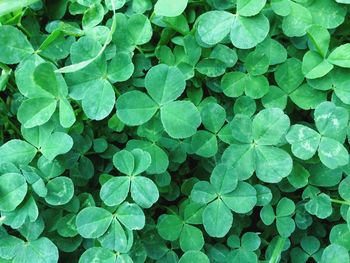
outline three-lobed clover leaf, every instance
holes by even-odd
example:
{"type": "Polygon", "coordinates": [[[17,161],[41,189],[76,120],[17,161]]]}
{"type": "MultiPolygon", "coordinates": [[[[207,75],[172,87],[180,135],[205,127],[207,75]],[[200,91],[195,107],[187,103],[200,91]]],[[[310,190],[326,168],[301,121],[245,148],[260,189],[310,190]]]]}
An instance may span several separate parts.
{"type": "Polygon", "coordinates": [[[292,169],[292,160],[288,153],[277,147],[281,142],[289,127],[290,123],[288,116],[283,113],[283,111],[277,108],[271,108],[260,111],[252,120],[247,116],[243,115],[236,115],[231,123],[231,127],[233,138],[237,141],[226,149],[222,156],[222,161],[231,165],[238,171],[239,177],[242,180],[249,178],[255,171],[258,178],[264,182],[275,183],[280,181],[289,175],[292,169]]]}
{"type": "Polygon", "coordinates": [[[198,213],[195,209],[201,208],[201,205],[197,205],[189,203],[184,209],[184,215],[180,216],[181,215],[164,215],[158,219],[157,227],[157,231],[161,237],[167,240],[172,241],[179,240],[180,246],[184,252],[189,251],[201,250],[204,244],[204,240],[203,235],[200,229],[190,224],[196,223],[192,220],[193,215],[189,215],[188,211],[195,211],[198,213]]]}
{"type": "Polygon", "coordinates": [[[350,196],[348,143],[350,138],[349,118],[350,108],[349,76],[350,60],[347,34],[348,0],[238,0],[234,1],[160,0],[132,0],[19,1],[1,0],[0,6],[0,262],[58,262],[70,260],[76,262],[181,262],[304,262],[341,263],[349,262],[350,238],[350,196]]]}
{"type": "Polygon", "coordinates": [[[271,225],[276,220],[276,224],[277,230],[282,237],[288,237],[294,232],[295,228],[295,223],[292,217],[295,211],[295,206],[294,202],[290,199],[283,197],[278,203],[276,207],[276,211],[275,213],[271,205],[264,206],[260,212],[260,216],[265,225],[271,225]]]}
{"type": "Polygon", "coordinates": [[[241,238],[239,241],[239,237],[235,235],[231,235],[228,240],[228,243],[231,248],[235,248],[227,255],[228,260],[234,262],[238,261],[243,262],[256,262],[258,261],[256,253],[254,251],[258,249],[261,243],[260,237],[259,237],[257,233],[250,232],[246,232],[241,238]]]}
{"type": "Polygon", "coordinates": [[[151,179],[140,175],[143,172],[151,165],[151,157],[149,153],[140,149],[135,149],[131,151],[123,150],[118,152],[114,155],[113,160],[114,166],[122,173],[128,176],[118,176],[110,179],[101,186],[100,196],[106,205],[111,206],[115,206],[121,204],[127,197],[130,191],[132,199],[139,205],[144,208],[149,208],[159,199],[159,193],[157,187],[151,179]]]}
{"type": "Polygon", "coordinates": [[[186,138],[195,134],[201,122],[200,114],[194,103],[187,101],[175,101],[183,92],[185,88],[185,78],[181,71],[176,67],[159,64],[148,71],[145,80],[145,86],[150,97],[144,93],[136,90],[125,93],[118,98],[116,105],[117,111],[117,115],[121,121],[130,126],[135,126],[143,124],[149,121],[156,113],[159,108],[160,112],[160,118],[165,131],[173,138],[186,138]]]}
{"type": "Polygon", "coordinates": [[[223,163],[216,166],[212,172],[210,179],[210,183],[205,181],[199,181],[194,186],[191,193],[191,199],[195,202],[206,206],[203,212],[203,224],[205,229],[210,236],[217,237],[222,237],[228,232],[231,227],[233,220],[232,212],[231,211],[242,214],[247,213],[253,209],[257,202],[256,191],[250,184],[243,182],[238,182],[238,176],[231,166],[223,163]]]}
{"type": "Polygon", "coordinates": [[[348,153],[346,149],[342,144],[344,142],[346,134],[346,128],[348,124],[348,112],[343,108],[335,106],[333,102],[322,102],[315,110],[314,114],[315,124],[318,132],[306,126],[298,124],[292,126],[286,137],[287,141],[292,145],[292,151],[295,156],[304,160],[310,159],[318,150],[318,155],[322,163],[330,169],[334,169],[340,166],[344,166],[348,163],[349,159],[348,153]]]}

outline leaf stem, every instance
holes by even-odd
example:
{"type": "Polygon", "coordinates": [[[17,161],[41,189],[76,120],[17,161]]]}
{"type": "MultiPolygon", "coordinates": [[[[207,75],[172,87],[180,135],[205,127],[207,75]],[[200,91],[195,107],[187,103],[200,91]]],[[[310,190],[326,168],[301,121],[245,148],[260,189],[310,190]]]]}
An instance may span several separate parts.
{"type": "Polygon", "coordinates": [[[271,257],[269,261],[269,263],[278,263],[286,240],[285,238],[279,237],[277,241],[271,257]]]}
{"type": "Polygon", "coordinates": [[[0,68],[4,70],[4,71],[8,73],[9,72],[11,72],[11,68],[7,66],[7,65],[0,62],[0,68]]]}
{"type": "Polygon", "coordinates": [[[23,26],[21,23],[18,23],[17,26],[19,28],[25,33],[26,36],[27,34],[27,37],[31,37],[31,33],[24,27],[23,26]]]}
{"type": "Polygon", "coordinates": [[[331,202],[340,204],[349,205],[350,207],[350,202],[348,201],[335,199],[331,199],[331,202]]]}

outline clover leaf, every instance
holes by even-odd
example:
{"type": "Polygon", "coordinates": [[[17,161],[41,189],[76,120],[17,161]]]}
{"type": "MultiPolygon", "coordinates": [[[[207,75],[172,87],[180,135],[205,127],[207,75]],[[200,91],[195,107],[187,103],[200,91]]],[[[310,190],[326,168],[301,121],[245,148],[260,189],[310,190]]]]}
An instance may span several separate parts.
{"type": "Polygon", "coordinates": [[[306,160],[311,158],[317,150],[321,162],[329,168],[334,169],[340,166],[345,166],[348,162],[348,154],[346,148],[343,147],[341,143],[344,140],[346,131],[345,128],[348,122],[348,112],[342,108],[336,107],[332,102],[323,102],[315,110],[314,117],[315,115],[315,123],[319,133],[310,128],[297,124],[292,126],[286,137],[287,141],[292,145],[292,153],[299,158],[306,160]]]}
{"type": "Polygon", "coordinates": [[[148,208],[159,199],[159,195],[157,187],[150,178],[138,175],[148,169],[151,163],[151,158],[150,154],[140,149],[135,149],[130,152],[127,150],[122,150],[114,155],[113,160],[115,167],[121,172],[128,176],[118,176],[110,179],[102,185],[100,196],[106,205],[113,206],[121,204],[127,197],[130,190],[132,199],[139,205],[144,208],[148,208]]]}
{"type": "Polygon", "coordinates": [[[155,262],[159,263],[216,262],[285,262],[300,263],[312,261],[326,263],[349,263],[350,237],[350,167],[349,163],[350,65],[348,30],[349,0],[239,0],[233,1],[211,0],[100,0],[22,1],[0,0],[0,262],[40,262],[44,263],[69,262],[155,262]]]}
{"type": "Polygon", "coordinates": [[[231,210],[237,213],[249,213],[255,205],[257,201],[256,195],[256,191],[250,184],[243,182],[237,183],[238,176],[228,164],[218,164],[212,172],[210,179],[210,183],[205,181],[199,181],[194,186],[191,193],[191,199],[195,202],[206,206],[203,212],[203,224],[205,229],[210,236],[217,237],[222,237],[228,232],[231,227],[233,220],[233,218],[231,210]],[[227,188],[224,188],[224,181],[231,181],[227,188]]]}
{"type": "Polygon", "coordinates": [[[222,161],[229,164],[238,169],[241,179],[248,179],[256,170],[256,174],[259,179],[266,182],[278,182],[289,175],[292,169],[292,160],[288,153],[281,149],[276,147],[289,128],[290,122],[288,117],[279,109],[275,108],[263,110],[255,116],[253,120],[246,116],[236,116],[231,123],[232,135],[238,142],[233,144],[226,149],[222,157],[222,161]],[[268,122],[269,126],[265,126],[266,122],[268,122]]]}
{"type": "Polygon", "coordinates": [[[173,101],[181,95],[185,87],[185,80],[183,75],[179,69],[161,64],[149,70],[145,79],[145,86],[151,98],[139,91],[131,91],[124,94],[117,99],[117,114],[120,120],[126,124],[134,126],[144,124],[152,118],[159,108],[160,110],[160,117],[164,128],[171,138],[186,138],[191,136],[195,133],[201,122],[200,114],[194,104],[188,101],[173,101]],[[181,115],[176,114],[181,111],[181,115]]]}

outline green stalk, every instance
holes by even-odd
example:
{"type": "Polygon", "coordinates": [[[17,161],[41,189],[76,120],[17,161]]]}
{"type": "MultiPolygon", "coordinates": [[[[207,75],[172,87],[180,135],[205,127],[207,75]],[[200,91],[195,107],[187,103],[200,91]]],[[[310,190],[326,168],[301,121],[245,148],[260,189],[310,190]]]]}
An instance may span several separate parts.
{"type": "Polygon", "coordinates": [[[276,243],[276,245],[274,249],[271,257],[269,261],[267,262],[272,263],[278,263],[280,259],[281,254],[283,250],[286,239],[281,237],[279,237],[276,243]]]}

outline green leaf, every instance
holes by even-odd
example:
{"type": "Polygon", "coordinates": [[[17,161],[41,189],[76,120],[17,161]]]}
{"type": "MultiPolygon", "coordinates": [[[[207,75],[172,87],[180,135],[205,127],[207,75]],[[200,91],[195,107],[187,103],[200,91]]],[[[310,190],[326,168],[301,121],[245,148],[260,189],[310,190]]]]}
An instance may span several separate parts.
{"type": "Polygon", "coordinates": [[[279,143],[281,139],[286,133],[290,125],[290,121],[288,116],[283,113],[283,111],[277,108],[272,108],[268,109],[265,109],[259,112],[254,118],[252,124],[253,137],[255,142],[259,145],[275,145],[279,143]]]}
{"type": "Polygon", "coordinates": [[[232,132],[232,135],[234,139],[242,143],[246,143],[249,144],[253,142],[252,125],[252,121],[250,117],[245,115],[236,115],[233,119],[230,124],[232,132]]]}
{"type": "Polygon", "coordinates": [[[196,66],[197,71],[202,74],[212,78],[220,76],[224,74],[225,73],[226,65],[225,63],[217,59],[209,58],[205,58],[207,59],[202,59],[196,66]]]}
{"type": "Polygon", "coordinates": [[[350,49],[350,44],[344,44],[334,49],[330,54],[327,59],[330,63],[340,67],[349,68],[350,68],[350,59],[349,55],[350,49]]]}
{"type": "Polygon", "coordinates": [[[87,238],[97,238],[101,236],[106,232],[112,221],[112,214],[108,211],[102,208],[96,207],[87,207],[79,212],[76,218],[76,222],[77,230],[82,237],[87,238]]]}
{"type": "Polygon", "coordinates": [[[166,240],[173,241],[177,240],[179,237],[184,226],[184,223],[178,216],[174,215],[166,215],[163,217],[159,218],[157,225],[157,231],[162,238],[166,240]]]}
{"type": "Polygon", "coordinates": [[[270,225],[274,222],[275,218],[275,215],[273,209],[271,205],[267,205],[263,207],[260,212],[260,217],[262,221],[265,225],[270,225]]]}
{"type": "Polygon", "coordinates": [[[26,196],[28,187],[26,181],[22,175],[17,173],[6,173],[0,176],[0,211],[7,211],[5,212],[13,211],[16,207],[20,205],[26,196]]]}
{"type": "Polygon", "coordinates": [[[321,55],[314,51],[309,51],[304,55],[303,59],[302,70],[305,77],[311,79],[319,78],[324,76],[333,69],[333,65],[331,64],[321,56],[321,55]]]}
{"type": "Polygon", "coordinates": [[[338,191],[340,195],[344,200],[349,201],[350,199],[350,190],[349,192],[350,186],[350,177],[347,177],[341,181],[339,185],[338,191]]]}
{"type": "Polygon", "coordinates": [[[280,200],[277,205],[276,210],[276,217],[284,217],[289,216],[293,214],[295,210],[295,206],[294,202],[290,199],[285,197],[281,199],[280,200]]]}
{"type": "Polygon", "coordinates": [[[185,224],[181,233],[180,240],[180,246],[182,250],[186,252],[186,251],[201,250],[204,244],[204,239],[201,230],[193,226],[185,224]]]}
{"type": "Polygon", "coordinates": [[[96,261],[108,263],[112,263],[116,262],[116,255],[111,251],[105,248],[101,247],[92,247],[88,249],[80,256],[79,261],[79,263],[87,263],[91,262],[95,260],[96,261]]]}
{"type": "Polygon", "coordinates": [[[54,132],[43,141],[40,148],[41,152],[45,158],[49,160],[53,160],[57,155],[65,154],[66,153],[72,148],[73,144],[73,140],[68,134],[61,132],[54,132]]]}
{"type": "Polygon", "coordinates": [[[276,82],[280,88],[289,94],[290,93],[296,89],[297,87],[301,85],[304,80],[304,76],[302,72],[302,64],[298,59],[294,58],[290,58],[284,63],[278,66],[277,69],[274,74],[276,82]]]}
{"type": "Polygon", "coordinates": [[[56,99],[43,97],[41,98],[36,98],[28,99],[23,102],[19,108],[17,113],[18,119],[22,124],[26,128],[30,128],[42,125],[49,121],[56,109],[57,103],[56,99]]]}
{"type": "Polygon", "coordinates": [[[120,120],[127,125],[132,126],[137,126],[147,122],[152,118],[158,109],[158,105],[144,93],[135,90],[125,93],[118,98],[116,103],[117,115],[120,120]]]}
{"type": "Polygon", "coordinates": [[[52,64],[48,63],[43,63],[38,65],[35,69],[34,74],[34,80],[36,84],[46,91],[51,94],[53,98],[57,97],[60,95],[57,78],[56,79],[56,75],[54,72],[55,68],[52,64]]]}
{"type": "Polygon", "coordinates": [[[323,193],[311,198],[305,205],[305,208],[310,214],[315,215],[319,218],[323,219],[329,217],[332,213],[332,207],[331,200],[329,196],[323,193]]]}
{"type": "Polygon", "coordinates": [[[16,165],[22,164],[26,165],[30,163],[34,158],[37,152],[36,148],[30,144],[24,141],[16,139],[14,139],[7,142],[0,147],[0,163],[9,163],[18,164],[16,165]]]}
{"type": "Polygon", "coordinates": [[[279,182],[284,178],[288,176],[291,172],[293,167],[293,163],[292,159],[288,153],[283,150],[276,147],[270,146],[257,146],[256,149],[256,163],[257,161],[256,171],[257,177],[264,182],[271,183],[275,183],[279,182]]]}
{"type": "Polygon", "coordinates": [[[45,197],[45,201],[49,204],[55,206],[63,205],[69,202],[72,198],[74,194],[74,186],[72,181],[69,177],[61,176],[53,179],[48,182],[46,186],[47,190],[48,191],[46,196],[45,197]]]}
{"type": "Polygon", "coordinates": [[[331,244],[325,248],[322,254],[321,263],[345,263],[350,261],[349,255],[347,249],[346,249],[342,246],[334,244],[331,244]]]}
{"type": "Polygon", "coordinates": [[[246,16],[248,17],[257,15],[263,8],[265,6],[266,2],[265,0],[261,1],[249,0],[238,0],[237,3],[237,13],[242,16],[246,16]]]}
{"type": "Polygon", "coordinates": [[[206,103],[201,109],[200,107],[200,111],[202,122],[205,128],[210,131],[214,133],[216,133],[221,129],[225,122],[226,118],[226,112],[224,108],[218,104],[216,103],[206,103]]]}
{"type": "Polygon", "coordinates": [[[290,14],[291,10],[291,4],[290,0],[272,0],[271,3],[271,7],[273,11],[277,14],[281,16],[286,16],[290,14]]]}
{"type": "MultiPolygon", "coordinates": [[[[21,31],[14,27],[9,25],[2,25],[0,28],[0,48],[2,51],[0,57],[0,62],[7,64],[16,64],[23,60],[23,59],[27,57],[34,52],[33,48],[27,39],[21,31]]],[[[8,6],[12,4],[7,3],[8,6]]]]}
{"type": "Polygon", "coordinates": [[[91,5],[84,13],[82,23],[84,29],[96,27],[95,26],[102,22],[104,15],[104,10],[103,6],[99,3],[98,3],[91,5]]]}
{"type": "Polygon", "coordinates": [[[155,102],[156,101],[159,105],[164,105],[178,98],[182,94],[185,89],[186,81],[185,83],[185,78],[181,71],[176,67],[170,67],[164,64],[159,64],[149,70],[145,78],[145,86],[148,92],[155,102]]]}
{"type": "Polygon", "coordinates": [[[147,17],[145,15],[141,14],[135,14],[131,15],[127,22],[127,28],[131,39],[135,45],[142,45],[150,41],[152,36],[152,29],[151,24],[147,17]]]}
{"type": "Polygon", "coordinates": [[[59,115],[60,123],[64,128],[68,128],[72,126],[75,123],[76,119],[74,111],[68,100],[64,99],[60,99],[62,100],[59,100],[59,115]]]}
{"type": "Polygon", "coordinates": [[[317,128],[321,135],[329,137],[339,141],[339,142],[343,142],[345,137],[346,131],[346,127],[348,123],[349,119],[349,114],[344,108],[335,106],[333,102],[324,102],[319,104],[315,110],[314,115],[315,123],[317,128]]]}
{"type": "Polygon", "coordinates": [[[242,213],[247,213],[253,209],[256,204],[257,201],[256,192],[255,188],[249,184],[244,182],[240,182],[239,184],[238,182],[237,188],[231,192],[223,195],[222,197],[222,201],[234,212],[244,214],[242,213]]]}
{"type": "Polygon", "coordinates": [[[29,262],[33,262],[34,258],[36,262],[41,263],[54,262],[58,262],[59,257],[59,253],[57,248],[55,244],[49,239],[45,237],[40,237],[39,239],[31,241],[24,243],[19,247],[15,257],[13,261],[15,263],[19,263],[24,261],[29,262]]]}
{"type": "Polygon", "coordinates": [[[214,156],[217,152],[218,150],[217,139],[215,135],[209,132],[205,131],[197,131],[197,133],[192,136],[191,141],[191,145],[192,151],[198,155],[206,158],[214,156]]]}
{"type": "Polygon", "coordinates": [[[197,262],[205,263],[209,263],[210,262],[207,256],[203,253],[199,251],[189,251],[183,254],[183,255],[178,262],[181,263],[190,263],[194,261],[197,262]]]}
{"type": "Polygon", "coordinates": [[[130,78],[134,71],[134,65],[132,62],[131,58],[128,54],[123,52],[118,52],[113,58],[108,66],[108,78],[112,83],[121,82],[128,80],[130,78]]]}
{"type": "Polygon", "coordinates": [[[157,15],[169,17],[175,17],[180,15],[185,9],[188,3],[188,0],[180,0],[175,2],[170,0],[158,0],[155,5],[154,10],[154,11],[157,15]]]}
{"type": "Polygon", "coordinates": [[[241,72],[237,71],[239,72],[230,72],[225,74],[221,80],[221,86],[224,94],[229,97],[237,97],[241,96],[244,92],[245,88],[245,82],[244,84],[245,78],[245,74],[241,72]]]}
{"type": "Polygon", "coordinates": [[[337,224],[339,225],[335,225],[332,229],[329,236],[330,241],[332,244],[336,244],[344,247],[347,249],[349,249],[350,245],[350,232],[348,228],[347,224],[337,224]]]}
{"type": "Polygon", "coordinates": [[[261,242],[260,238],[258,234],[253,232],[248,232],[243,235],[241,240],[242,246],[243,247],[248,250],[250,251],[254,251],[258,249],[260,246],[261,242]]]}
{"type": "Polygon", "coordinates": [[[307,84],[303,84],[289,95],[292,102],[296,104],[300,108],[305,110],[314,109],[321,103],[327,100],[327,93],[323,91],[317,90],[311,87],[307,84]]]}
{"type": "Polygon", "coordinates": [[[2,259],[6,259],[8,260],[12,259],[16,255],[16,251],[17,247],[21,246],[23,242],[24,241],[20,239],[11,235],[6,235],[8,236],[3,236],[0,240],[0,256],[2,259]]]}
{"type": "Polygon", "coordinates": [[[3,16],[8,14],[12,12],[28,6],[35,3],[39,1],[40,0],[29,0],[22,2],[15,2],[7,0],[8,1],[4,0],[0,3],[0,7],[1,13],[0,11],[0,16],[3,16]]]}
{"type": "Polygon", "coordinates": [[[248,55],[245,62],[245,66],[247,69],[248,73],[255,76],[260,75],[261,75],[267,72],[269,67],[269,59],[267,55],[263,53],[256,52],[252,52],[248,54],[248,55]]]}
{"type": "Polygon", "coordinates": [[[104,235],[97,239],[101,242],[102,247],[107,248],[110,250],[113,250],[123,252],[128,250],[128,244],[129,240],[128,240],[130,233],[127,237],[127,234],[118,220],[114,218],[108,230],[104,235]]]}
{"type": "Polygon", "coordinates": [[[120,206],[119,206],[116,212],[116,215],[119,221],[126,227],[130,230],[138,230],[142,229],[145,225],[145,216],[142,210],[138,205],[126,202],[125,202],[120,206]]]}
{"type": "Polygon", "coordinates": [[[310,11],[314,20],[318,19],[318,24],[319,24],[329,29],[337,27],[344,22],[345,17],[346,13],[346,8],[344,5],[340,5],[334,1],[328,0],[326,0],[321,3],[317,2],[313,2],[308,8],[310,11]]]}
{"type": "Polygon", "coordinates": [[[313,19],[311,14],[309,10],[305,7],[300,4],[290,1],[289,0],[291,9],[290,14],[283,18],[282,24],[282,28],[285,35],[289,37],[300,37],[306,34],[307,29],[312,25],[313,19]]]}
{"type": "Polygon", "coordinates": [[[231,29],[230,36],[231,41],[234,46],[241,49],[249,49],[254,47],[258,44],[262,42],[267,36],[270,28],[269,21],[263,14],[259,14],[252,17],[247,18],[242,16],[234,16],[231,29]]]}
{"type": "Polygon", "coordinates": [[[113,206],[121,204],[126,198],[128,196],[130,185],[130,181],[128,177],[124,176],[118,176],[120,177],[116,177],[112,178],[102,185],[100,192],[100,197],[105,204],[109,206],[113,206]]]}
{"type": "Polygon", "coordinates": [[[238,182],[238,175],[232,167],[226,164],[218,164],[213,170],[211,175],[210,178],[210,183],[214,186],[217,193],[223,195],[233,191],[237,186],[238,182]]]}
{"type": "Polygon", "coordinates": [[[239,177],[239,180],[243,180],[247,179],[252,175],[256,168],[255,161],[255,151],[251,144],[232,144],[225,150],[222,156],[222,162],[227,163],[230,165],[236,170],[239,177]]]}
{"type": "Polygon", "coordinates": [[[224,202],[219,199],[209,204],[203,211],[203,224],[206,231],[211,237],[221,237],[225,236],[231,227],[233,221],[233,217],[231,212],[224,203],[224,202]]]}
{"type": "Polygon", "coordinates": [[[268,92],[269,88],[269,84],[267,79],[263,76],[253,76],[249,74],[244,74],[241,72],[230,72],[225,74],[221,81],[221,86],[225,95],[231,97],[238,97],[242,95],[244,91],[246,95],[254,99],[262,98],[268,92]]]}
{"type": "Polygon", "coordinates": [[[113,156],[113,163],[116,168],[122,173],[128,175],[132,175],[133,172],[135,168],[135,160],[134,156],[130,151],[126,150],[122,150],[118,152],[113,156]]]}
{"type": "Polygon", "coordinates": [[[289,217],[280,217],[276,219],[276,226],[278,231],[281,236],[286,238],[290,236],[295,230],[295,223],[293,219],[289,217]]]}
{"type": "Polygon", "coordinates": [[[321,138],[320,134],[308,127],[298,124],[291,126],[291,127],[287,135],[286,134],[286,139],[288,143],[292,145],[291,149],[294,155],[302,160],[306,160],[311,158],[316,152],[318,148],[321,138]]]}
{"type": "Polygon", "coordinates": [[[206,204],[210,202],[216,198],[216,194],[215,189],[212,184],[209,183],[205,181],[199,181],[194,185],[192,190],[191,193],[191,199],[195,202],[201,204],[206,204]]]}
{"type": "Polygon", "coordinates": [[[161,109],[160,115],[163,126],[168,135],[173,138],[186,138],[191,136],[195,134],[198,128],[201,123],[201,119],[200,114],[198,110],[194,104],[188,101],[174,101],[176,102],[171,102],[163,106],[161,109]],[[181,115],[177,114],[181,111],[181,115]]]}
{"type": "Polygon", "coordinates": [[[330,40],[330,35],[327,29],[322,26],[318,25],[313,25],[307,29],[307,34],[313,46],[319,54],[323,57],[325,57],[328,51],[330,40]]]}
{"type": "Polygon", "coordinates": [[[108,81],[104,80],[100,80],[100,81],[91,86],[87,91],[82,101],[82,106],[84,111],[88,118],[95,120],[101,120],[108,116],[111,112],[114,107],[115,101],[115,96],[114,91],[112,85],[108,81]]]}
{"type": "Polygon", "coordinates": [[[222,41],[230,32],[230,27],[234,20],[234,16],[230,13],[225,11],[211,11],[203,14],[200,18],[197,27],[197,33],[201,41],[208,45],[214,45],[222,41]]]}
{"type": "Polygon", "coordinates": [[[151,157],[151,164],[149,167],[146,171],[149,174],[161,174],[165,172],[168,167],[169,163],[168,155],[167,155],[165,151],[155,144],[147,141],[139,140],[130,140],[127,145],[127,149],[131,150],[136,148],[140,148],[145,151],[149,153],[151,157]]]}
{"type": "Polygon", "coordinates": [[[145,177],[141,176],[136,176],[131,179],[131,195],[134,201],[143,208],[150,208],[159,198],[159,194],[157,186],[155,185],[153,181],[145,177]]]}
{"type": "Polygon", "coordinates": [[[331,169],[335,169],[341,166],[348,164],[349,160],[349,155],[346,149],[342,144],[335,140],[331,138],[323,137],[320,142],[319,150],[318,151],[318,155],[322,163],[326,166],[331,169]]]}
{"type": "Polygon", "coordinates": [[[133,176],[140,174],[149,168],[151,164],[151,155],[147,152],[143,150],[139,149],[135,149],[131,151],[132,155],[133,153],[135,166],[132,173],[133,176]]]}

